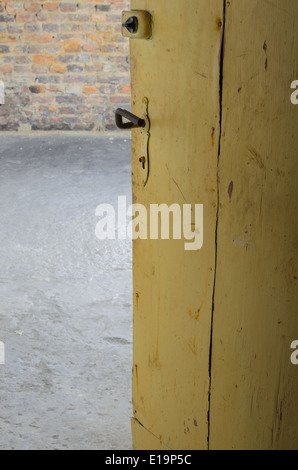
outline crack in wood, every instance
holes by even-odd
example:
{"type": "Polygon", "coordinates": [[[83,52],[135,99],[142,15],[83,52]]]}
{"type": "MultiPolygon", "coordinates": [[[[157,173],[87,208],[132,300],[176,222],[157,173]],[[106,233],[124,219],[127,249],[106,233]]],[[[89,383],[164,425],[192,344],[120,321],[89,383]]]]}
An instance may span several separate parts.
{"type": "Polygon", "coordinates": [[[211,325],[210,334],[209,366],[209,380],[208,403],[208,409],[207,418],[208,426],[207,443],[208,451],[210,448],[210,428],[211,398],[212,376],[212,356],[213,334],[214,313],[215,303],[216,278],[217,270],[218,248],[217,238],[218,238],[219,209],[219,164],[221,152],[222,126],[222,121],[223,109],[222,105],[223,97],[223,69],[225,46],[226,22],[226,16],[227,0],[223,0],[223,14],[222,29],[220,49],[219,58],[220,56],[219,67],[219,106],[220,110],[219,117],[219,133],[218,150],[217,173],[217,209],[216,216],[215,239],[215,259],[214,278],[212,300],[211,325]]]}

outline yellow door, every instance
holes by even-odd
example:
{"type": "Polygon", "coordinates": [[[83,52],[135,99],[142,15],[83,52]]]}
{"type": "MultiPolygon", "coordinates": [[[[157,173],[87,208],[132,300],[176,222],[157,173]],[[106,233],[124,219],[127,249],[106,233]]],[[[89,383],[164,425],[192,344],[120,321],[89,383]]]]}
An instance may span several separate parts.
{"type": "Polygon", "coordinates": [[[149,179],[144,188],[140,159],[142,133],[137,129],[132,130],[133,148],[132,162],[133,182],[133,202],[144,204],[150,213],[150,204],[204,204],[204,245],[200,251],[184,251],[184,240],[135,240],[134,245],[134,343],[133,398],[134,413],[133,430],[135,448],[158,446],[176,449],[207,448],[209,397],[209,364],[211,321],[215,258],[215,238],[217,203],[217,169],[220,111],[219,87],[223,0],[202,0],[170,0],[132,0],[132,9],[149,11],[152,16],[152,36],[150,40],[131,39],[132,110],[137,116],[143,113],[143,97],[148,98],[148,113],[151,124],[149,146],[149,179]]]}
{"type": "Polygon", "coordinates": [[[298,5],[296,0],[186,0],[131,0],[131,10],[150,12],[152,19],[152,33],[148,34],[145,16],[139,16],[140,35],[131,40],[132,112],[138,116],[149,114],[150,138],[148,143],[147,129],[132,129],[132,164],[133,202],[143,204],[150,214],[150,204],[204,205],[204,243],[201,249],[189,252],[184,249],[185,240],[140,239],[134,240],[134,292],[133,437],[135,449],[194,449],[255,447],[268,448],[297,446],[297,403],[298,372],[290,362],[290,343],[298,334],[298,322],[294,302],[297,290],[297,241],[295,237],[297,189],[297,108],[290,103],[290,85],[297,70],[297,31],[298,5]]]}
{"type": "Polygon", "coordinates": [[[225,51],[223,73],[223,103],[221,155],[219,163],[219,198],[220,202],[217,239],[217,264],[213,331],[210,430],[210,448],[261,449],[298,449],[298,368],[291,363],[291,343],[298,338],[298,265],[297,211],[298,207],[298,106],[291,103],[291,83],[298,78],[298,0],[237,0],[227,2],[225,51]]]}

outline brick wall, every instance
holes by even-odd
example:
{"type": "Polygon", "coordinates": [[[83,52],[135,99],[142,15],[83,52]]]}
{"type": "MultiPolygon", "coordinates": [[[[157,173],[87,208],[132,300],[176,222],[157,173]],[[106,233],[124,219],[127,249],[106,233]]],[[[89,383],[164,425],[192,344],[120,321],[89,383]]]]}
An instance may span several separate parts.
{"type": "Polygon", "coordinates": [[[78,2],[54,0],[0,1],[0,79],[5,83],[6,93],[6,104],[0,107],[0,130],[28,132],[34,131],[67,130],[101,131],[114,129],[114,109],[118,106],[127,106],[130,101],[130,85],[128,51],[128,41],[121,36],[121,11],[129,8],[130,0],[86,0],[78,2]]]}

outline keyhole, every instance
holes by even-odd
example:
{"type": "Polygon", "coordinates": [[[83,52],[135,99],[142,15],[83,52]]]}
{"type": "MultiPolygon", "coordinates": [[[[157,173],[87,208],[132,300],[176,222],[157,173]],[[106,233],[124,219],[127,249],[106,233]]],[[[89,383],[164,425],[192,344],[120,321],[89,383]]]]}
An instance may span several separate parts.
{"type": "Polygon", "coordinates": [[[145,169],[146,158],[144,157],[140,157],[142,158],[139,158],[140,163],[142,163],[142,168],[145,169]]]}

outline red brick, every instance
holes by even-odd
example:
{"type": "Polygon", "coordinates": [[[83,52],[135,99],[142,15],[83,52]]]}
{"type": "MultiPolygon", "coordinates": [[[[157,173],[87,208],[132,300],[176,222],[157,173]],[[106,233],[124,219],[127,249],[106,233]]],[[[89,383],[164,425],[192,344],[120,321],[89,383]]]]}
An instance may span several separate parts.
{"type": "Polygon", "coordinates": [[[30,92],[36,94],[45,93],[45,86],[41,85],[33,85],[29,87],[30,92]]]}
{"type": "Polygon", "coordinates": [[[80,42],[76,42],[74,41],[72,42],[66,43],[64,47],[64,51],[68,53],[71,52],[79,52],[81,50],[81,46],[80,42]]]}
{"type": "Polygon", "coordinates": [[[39,55],[35,55],[33,58],[33,62],[36,66],[36,64],[41,65],[45,65],[50,66],[53,62],[54,61],[54,57],[53,56],[39,55]]]}
{"type": "Polygon", "coordinates": [[[83,88],[83,92],[86,94],[96,94],[98,93],[98,89],[94,86],[86,86],[83,88]]]}
{"type": "Polygon", "coordinates": [[[10,64],[6,64],[8,65],[0,65],[0,73],[7,74],[12,72],[13,68],[14,67],[10,64]]]}
{"type": "Polygon", "coordinates": [[[40,3],[32,3],[31,1],[27,1],[26,3],[25,1],[24,7],[26,11],[31,12],[37,13],[38,12],[42,9],[42,4],[40,3]]]}
{"type": "Polygon", "coordinates": [[[24,11],[23,3],[21,2],[7,2],[6,5],[6,12],[10,14],[12,14],[19,13],[24,11]]]}
{"type": "Polygon", "coordinates": [[[57,3],[45,3],[43,4],[43,8],[44,10],[53,11],[58,10],[59,6],[59,4],[57,3]]]}
{"type": "Polygon", "coordinates": [[[36,17],[34,13],[20,13],[16,15],[16,17],[15,21],[21,23],[27,23],[32,22],[36,20],[36,17]]]}
{"type": "Polygon", "coordinates": [[[77,9],[77,4],[75,3],[61,3],[60,6],[60,10],[64,12],[75,12],[77,9]]]}
{"type": "Polygon", "coordinates": [[[63,74],[65,73],[67,69],[63,65],[59,64],[53,64],[50,69],[51,73],[56,73],[63,74]]]}

